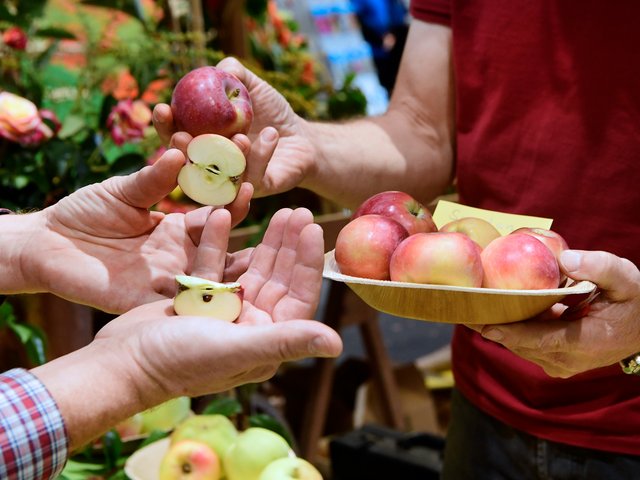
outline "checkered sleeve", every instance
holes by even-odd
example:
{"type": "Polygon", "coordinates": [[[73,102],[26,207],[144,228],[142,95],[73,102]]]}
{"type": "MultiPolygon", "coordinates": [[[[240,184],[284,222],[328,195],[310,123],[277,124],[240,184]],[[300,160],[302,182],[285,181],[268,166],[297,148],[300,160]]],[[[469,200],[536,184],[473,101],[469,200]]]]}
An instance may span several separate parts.
{"type": "Polygon", "coordinates": [[[12,369],[0,375],[0,479],[51,479],[60,474],[66,462],[68,451],[68,439],[64,423],[56,404],[44,386],[35,376],[23,369],[12,369]]]}

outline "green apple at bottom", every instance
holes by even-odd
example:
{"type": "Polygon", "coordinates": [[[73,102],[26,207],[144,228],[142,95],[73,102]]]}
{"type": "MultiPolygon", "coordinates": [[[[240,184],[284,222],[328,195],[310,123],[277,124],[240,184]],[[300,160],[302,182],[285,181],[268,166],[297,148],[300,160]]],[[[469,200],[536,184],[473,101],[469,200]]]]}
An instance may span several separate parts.
{"type": "Polygon", "coordinates": [[[266,466],[260,475],[258,480],[324,480],[319,471],[311,463],[304,459],[299,457],[288,457],[275,460],[266,466]]]}
{"type": "Polygon", "coordinates": [[[287,441],[280,435],[270,430],[259,427],[250,427],[239,434],[236,440],[226,453],[223,459],[223,466],[228,480],[258,480],[265,467],[275,460],[289,456],[291,450],[287,441]]]}

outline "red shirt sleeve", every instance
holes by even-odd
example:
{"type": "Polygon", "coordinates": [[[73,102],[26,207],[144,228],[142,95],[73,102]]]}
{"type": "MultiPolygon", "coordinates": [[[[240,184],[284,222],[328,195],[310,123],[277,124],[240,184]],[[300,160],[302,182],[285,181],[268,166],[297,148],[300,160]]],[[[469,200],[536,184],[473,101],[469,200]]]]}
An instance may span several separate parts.
{"type": "Polygon", "coordinates": [[[426,22],[435,23],[447,26],[451,26],[451,0],[412,0],[410,6],[410,13],[415,18],[426,22]]]}
{"type": "Polygon", "coordinates": [[[49,479],[57,477],[64,467],[68,452],[68,439],[64,422],[53,399],[44,386],[35,376],[23,369],[14,369],[0,375],[0,478],[21,480],[32,479],[49,479]]]}

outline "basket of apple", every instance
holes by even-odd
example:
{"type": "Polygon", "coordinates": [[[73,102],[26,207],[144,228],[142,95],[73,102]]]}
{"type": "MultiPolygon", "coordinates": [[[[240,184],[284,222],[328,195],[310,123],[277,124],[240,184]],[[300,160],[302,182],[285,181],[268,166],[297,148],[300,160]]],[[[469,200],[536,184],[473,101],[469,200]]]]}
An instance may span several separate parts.
{"type": "Polygon", "coordinates": [[[220,414],[203,414],[191,416],[177,426],[170,436],[142,448],[129,457],[125,466],[125,473],[133,480],[178,480],[190,478],[204,480],[322,480],[322,476],[315,466],[301,457],[297,457],[284,437],[269,429],[260,427],[252,427],[239,431],[227,416],[220,414]]]}
{"type": "Polygon", "coordinates": [[[407,318],[450,323],[485,324],[514,322],[533,317],[570,296],[572,305],[587,301],[596,288],[590,281],[566,285],[567,280],[559,268],[558,255],[569,246],[560,234],[550,229],[527,226],[527,217],[518,215],[521,225],[504,234],[488,220],[479,216],[462,216],[438,226],[431,212],[408,193],[397,191],[387,191],[376,194],[362,203],[339,233],[333,250],[325,255],[324,278],[345,283],[368,304],[379,311],[407,318]]]}

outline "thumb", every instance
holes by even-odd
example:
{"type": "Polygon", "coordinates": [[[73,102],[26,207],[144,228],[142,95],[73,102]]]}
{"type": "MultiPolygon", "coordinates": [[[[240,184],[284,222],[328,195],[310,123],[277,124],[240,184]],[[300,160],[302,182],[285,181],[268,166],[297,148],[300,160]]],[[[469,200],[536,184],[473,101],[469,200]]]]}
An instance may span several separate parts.
{"type": "Polygon", "coordinates": [[[279,363],[299,360],[310,357],[337,357],[342,352],[342,340],[336,331],[325,325],[315,320],[290,320],[290,321],[259,326],[253,325],[239,325],[250,330],[256,337],[255,342],[248,342],[245,337],[242,345],[249,350],[254,350],[256,345],[261,345],[259,353],[260,361],[266,363],[279,362],[279,363]]]}
{"type": "Polygon", "coordinates": [[[565,250],[560,256],[560,267],[568,276],[576,280],[587,280],[594,283],[607,294],[607,297],[614,301],[622,301],[640,294],[640,270],[630,261],[607,252],[597,251],[565,250]]]}
{"type": "Polygon", "coordinates": [[[178,174],[185,161],[184,155],[178,149],[169,149],[152,165],[143,168],[139,171],[127,176],[113,178],[116,194],[127,203],[135,207],[148,209],[167,195],[176,187],[178,174]]]}

